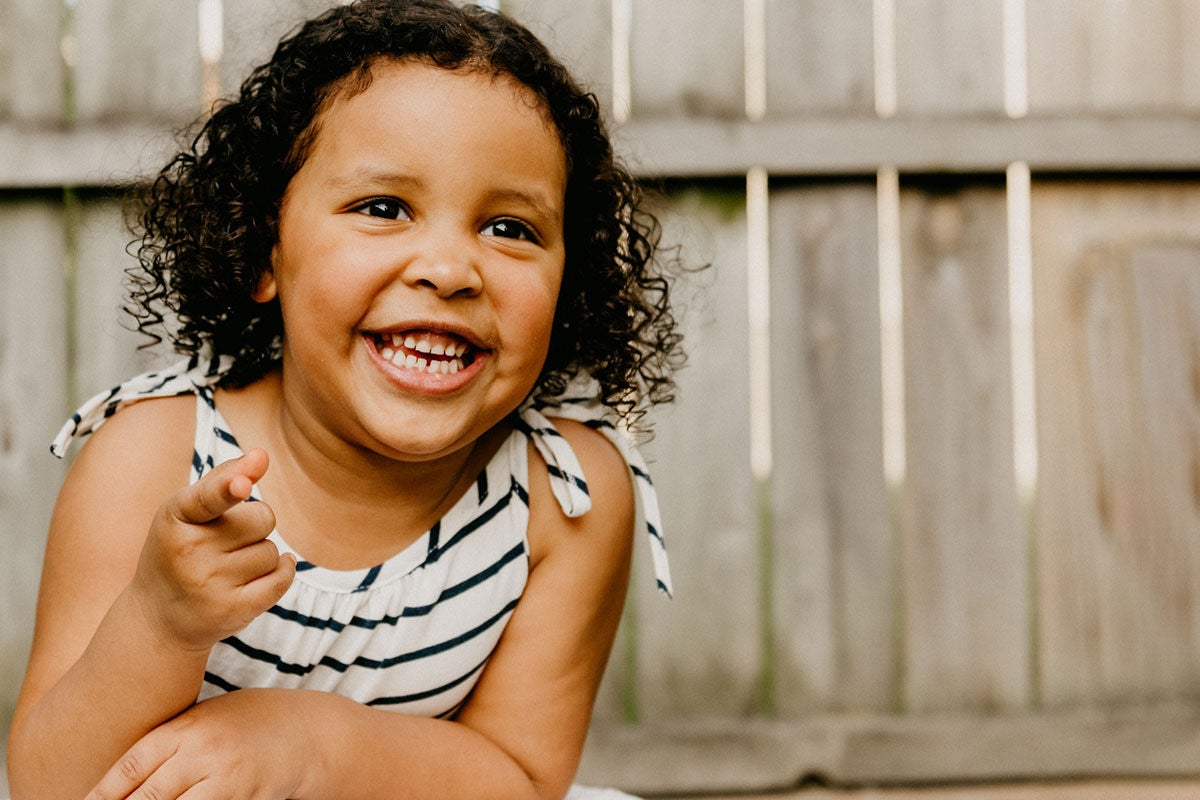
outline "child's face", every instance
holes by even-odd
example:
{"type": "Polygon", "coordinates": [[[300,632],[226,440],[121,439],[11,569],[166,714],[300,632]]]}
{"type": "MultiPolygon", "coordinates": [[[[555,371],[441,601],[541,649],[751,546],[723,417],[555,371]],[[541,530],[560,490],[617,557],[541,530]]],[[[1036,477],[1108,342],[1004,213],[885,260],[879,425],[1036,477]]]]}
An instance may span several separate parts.
{"type": "Polygon", "coordinates": [[[532,389],[545,359],[564,262],[563,222],[566,172],[564,152],[543,108],[528,90],[510,78],[442,69],[416,62],[384,62],[373,65],[371,85],[359,94],[336,96],[319,117],[315,142],[284,195],[271,274],[265,277],[255,299],[279,298],[285,327],[283,366],[285,401],[302,403],[307,419],[319,421],[342,438],[393,458],[422,461],[452,453],[467,445],[510,413],[532,389]]]}

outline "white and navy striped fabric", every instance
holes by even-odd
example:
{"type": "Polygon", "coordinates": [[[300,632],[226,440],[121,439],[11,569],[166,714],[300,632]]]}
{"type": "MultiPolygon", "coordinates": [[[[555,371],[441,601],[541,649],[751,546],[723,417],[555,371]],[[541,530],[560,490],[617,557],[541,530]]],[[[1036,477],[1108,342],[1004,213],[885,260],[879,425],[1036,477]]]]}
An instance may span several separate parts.
{"type": "MultiPolygon", "coordinates": [[[[406,549],[376,567],[354,571],[335,571],[298,559],[297,578],[281,600],[242,631],[218,644],[210,656],[200,699],[244,687],[300,687],[334,692],[373,706],[426,716],[451,716],[463,702],[482,671],[522,593],[528,576],[528,490],[527,440],[531,441],[549,468],[554,495],[567,516],[580,516],[591,507],[586,481],[576,456],[549,417],[571,418],[592,426],[615,443],[631,468],[641,522],[648,534],[658,585],[669,596],[671,586],[655,494],[643,461],[626,436],[603,417],[595,401],[566,400],[552,407],[522,406],[515,430],[468,491],[437,524],[406,549]]],[[[227,366],[225,361],[195,358],[162,372],[144,374],[92,398],[66,423],[50,449],[61,457],[73,439],[88,435],[125,404],[148,398],[194,394],[197,400],[197,421],[191,478],[193,482],[216,465],[242,454],[235,437],[214,404],[212,388],[227,366]]],[[[281,551],[293,552],[277,530],[270,535],[281,551]]]]}

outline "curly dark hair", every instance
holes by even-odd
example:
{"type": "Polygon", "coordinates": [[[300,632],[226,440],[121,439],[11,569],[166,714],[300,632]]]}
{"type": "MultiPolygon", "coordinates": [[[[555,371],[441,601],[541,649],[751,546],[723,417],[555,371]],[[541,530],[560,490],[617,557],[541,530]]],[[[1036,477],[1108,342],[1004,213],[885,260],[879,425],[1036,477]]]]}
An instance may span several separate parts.
{"type": "Polygon", "coordinates": [[[599,383],[599,400],[632,423],[651,405],[673,400],[673,370],[682,363],[681,338],[668,301],[668,277],[675,260],[658,257],[659,222],[642,207],[642,190],[629,172],[616,162],[595,96],[584,91],[532,33],[505,15],[473,6],[458,7],[447,0],[361,0],[328,10],[282,41],[269,62],[252,71],[236,98],[219,105],[190,142],[143,191],[135,225],[139,266],[131,270],[130,311],[140,331],[161,342],[156,331],[167,318],[174,318],[169,337],[178,351],[192,356],[207,347],[216,355],[233,355],[233,365],[221,382],[234,387],[254,382],[275,366],[283,330],[278,301],[260,305],[250,295],[269,266],[284,192],[310,151],[322,109],[340,92],[360,92],[371,82],[371,65],[382,60],[418,60],[441,67],[512,76],[540,98],[557,129],[568,167],[564,228],[566,260],[547,359],[531,396],[542,401],[561,394],[574,376],[586,372],[599,383]]]}

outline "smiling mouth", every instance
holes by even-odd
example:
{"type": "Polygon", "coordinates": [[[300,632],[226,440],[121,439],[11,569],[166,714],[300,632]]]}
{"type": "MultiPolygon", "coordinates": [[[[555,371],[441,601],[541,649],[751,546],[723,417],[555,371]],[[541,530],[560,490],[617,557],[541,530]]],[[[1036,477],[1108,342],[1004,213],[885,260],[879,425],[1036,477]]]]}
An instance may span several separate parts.
{"type": "Polygon", "coordinates": [[[412,330],[394,333],[374,333],[368,335],[381,357],[399,368],[432,374],[454,374],[473,363],[480,349],[458,336],[449,333],[426,330],[412,330]]]}

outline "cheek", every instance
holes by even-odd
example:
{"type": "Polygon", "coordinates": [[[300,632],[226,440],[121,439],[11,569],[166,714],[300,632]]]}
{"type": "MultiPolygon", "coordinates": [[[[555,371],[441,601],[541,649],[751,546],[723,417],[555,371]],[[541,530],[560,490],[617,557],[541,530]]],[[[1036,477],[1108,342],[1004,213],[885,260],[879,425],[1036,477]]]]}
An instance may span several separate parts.
{"type": "Polygon", "coordinates": [[[559,280],[549,280],[520,288],[514,287],[502,313],[510,322],[508,329],[531,359],[535,359],[540,363],[545,357],[549,349],[559,290],[559,280]]]}

